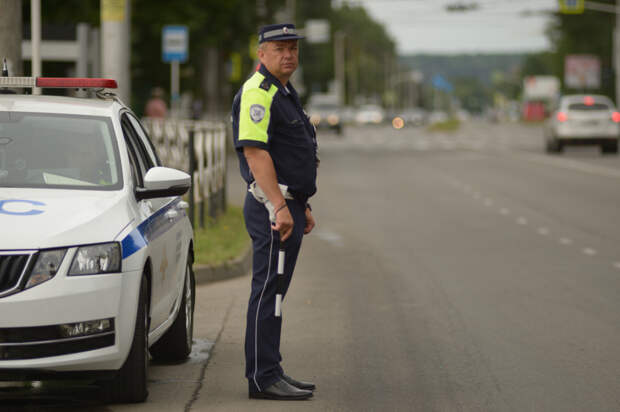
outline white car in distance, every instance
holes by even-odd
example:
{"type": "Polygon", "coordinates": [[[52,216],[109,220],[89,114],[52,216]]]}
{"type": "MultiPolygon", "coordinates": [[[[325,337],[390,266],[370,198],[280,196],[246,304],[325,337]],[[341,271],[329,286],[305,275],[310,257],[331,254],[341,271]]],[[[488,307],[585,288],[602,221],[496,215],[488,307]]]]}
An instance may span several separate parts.
{"type": "MultiPolygon", "coordinates": [[[[9,94],[0,94],[0,254],[0,380],[41,380],[68,377],[95,380],[101,386],[104,399],[113,402],[141,402],[147,398],[147,369],[150,353],[154,359],[181,360],[188,356],[192,347],[195,282],[192,269],[193,253],[193,232],[186,210],[188,205],[180,198],[190,187],[190,176],[182,171],[162,167],[156,151],[136,116],[112,94],[99,91],[97,99],[9,94]]],[[[28,87],[115,88],[117,82],[107,79],[0,78],[0,87],[28,87]]]]}
{"type": "Polygon", "coordinates": [[[545,125],[545,144],[547,153],[561,153],[566,145],[599,145],[602,153],[609,153],[614,154],[618,152],[618,146],[620,115],[609,98],[599,95],[566,95],[560,98],[557,109],[547,121],[545,125]]]}

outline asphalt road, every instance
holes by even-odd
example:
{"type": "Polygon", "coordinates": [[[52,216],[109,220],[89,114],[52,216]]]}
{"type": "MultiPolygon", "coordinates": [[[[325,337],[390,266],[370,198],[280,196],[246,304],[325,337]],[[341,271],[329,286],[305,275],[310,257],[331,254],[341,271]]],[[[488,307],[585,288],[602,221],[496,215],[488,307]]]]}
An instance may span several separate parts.
{"type": "MultiPolygon", "coordinates": [[[[283,367],[291,376],[314,381],[319,386],[312,400],[293,403],[247,399],[243,354],[245,316],[250,280],[248,276],[198,287],[196,335],[202,345],[192,363],[158,367],[150,385],[150,401],[144,405],[94,406],[95,411],[173,410],[212,411],[250,410],[407,411],[607,411],[620,409],[620,156],[603,157],[593,148],[570,149],[562,156],[544,155],[540,127],[472,122],[451,134],[430,134],[422,128],[348,128],[343,138],[328,134],[320,136],[319,193],[312,203],[318,225],[313,234],[306,237],[291,288],[284,304],[283,367]]],[[[231,166],[229,197],[238,203],[244,190],[231,166]]]]}

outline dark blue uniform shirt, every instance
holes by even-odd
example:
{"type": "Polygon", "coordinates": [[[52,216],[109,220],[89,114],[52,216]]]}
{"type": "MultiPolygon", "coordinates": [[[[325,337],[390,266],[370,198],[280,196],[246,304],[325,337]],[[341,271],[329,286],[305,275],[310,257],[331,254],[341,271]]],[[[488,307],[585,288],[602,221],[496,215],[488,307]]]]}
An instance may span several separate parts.
{"type": "Polygon", "coordinates": [[[273,161],[279,183],[287,185],[291,193],[299,200],[305,201],[316,192],[316,180],[318,163],[316,133],[302,107],[297,93],[290,82],[285,87],[262,65],[245,83],[234,99],[232,109],[232,121],[234,144],[239,158],[241,175],[248,184],[254,181],[242,148],[246,146],[258,147],[269,152],[273,161]]]}

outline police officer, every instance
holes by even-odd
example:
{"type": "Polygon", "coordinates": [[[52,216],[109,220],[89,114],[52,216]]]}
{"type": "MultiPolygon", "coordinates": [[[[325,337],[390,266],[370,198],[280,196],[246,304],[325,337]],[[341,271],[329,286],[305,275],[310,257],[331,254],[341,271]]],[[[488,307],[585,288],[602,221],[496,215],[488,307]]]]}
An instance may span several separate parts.
{"type": "Polygon", "coordinates": [[[253,248],[253,274],[251,292],[248,307],[245,345],[246,361],[246,376],[249,382],[249,397],[272,399],[306,399],[312,396],[315,384],[298,381],[285,374],[281,367],[280,342],[282,319],[274,313],[276,293],[285,294],[290,282],[303,236],[311,231],[315,225],[308,200],[316,191],[316,174],[318,163],[316,137],[314,129],[302,108],[297,92],[289,81],[298,64],[298,35],[293,24],[277,24],[262,27],[259,32],[259,68],[245,83],[235,97],[232,110],[234,143],[239,157],[241,175],[248,184],[257,184],[273,207],[276,222],[271,222],[266,206],[248,192],[244,204],[244,217],[253,248]],[[279,290],[276,272],[279,246],[284,246],[286,255],[283,290],[279,290]]]}

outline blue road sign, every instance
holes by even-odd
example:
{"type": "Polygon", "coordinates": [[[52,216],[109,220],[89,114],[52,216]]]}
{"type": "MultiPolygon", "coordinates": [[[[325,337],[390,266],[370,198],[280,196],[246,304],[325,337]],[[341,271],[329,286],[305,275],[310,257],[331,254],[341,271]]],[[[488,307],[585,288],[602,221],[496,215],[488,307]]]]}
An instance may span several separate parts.
{"type": "Polygon", "coordinates": [[[162,33],[162,58],[164,62],[170,62],[177,61],[183,63],[188,59],[188,53],[189,35],[187,26],[173,25],[163,26],[162,33]]]}
{"type": "Polygon", "coordinates": [[[434,88],[447,92],[452,92],[453,88],[452,84],[440,75],[436,74],[432,79],[432,84],[434,88]]]}

